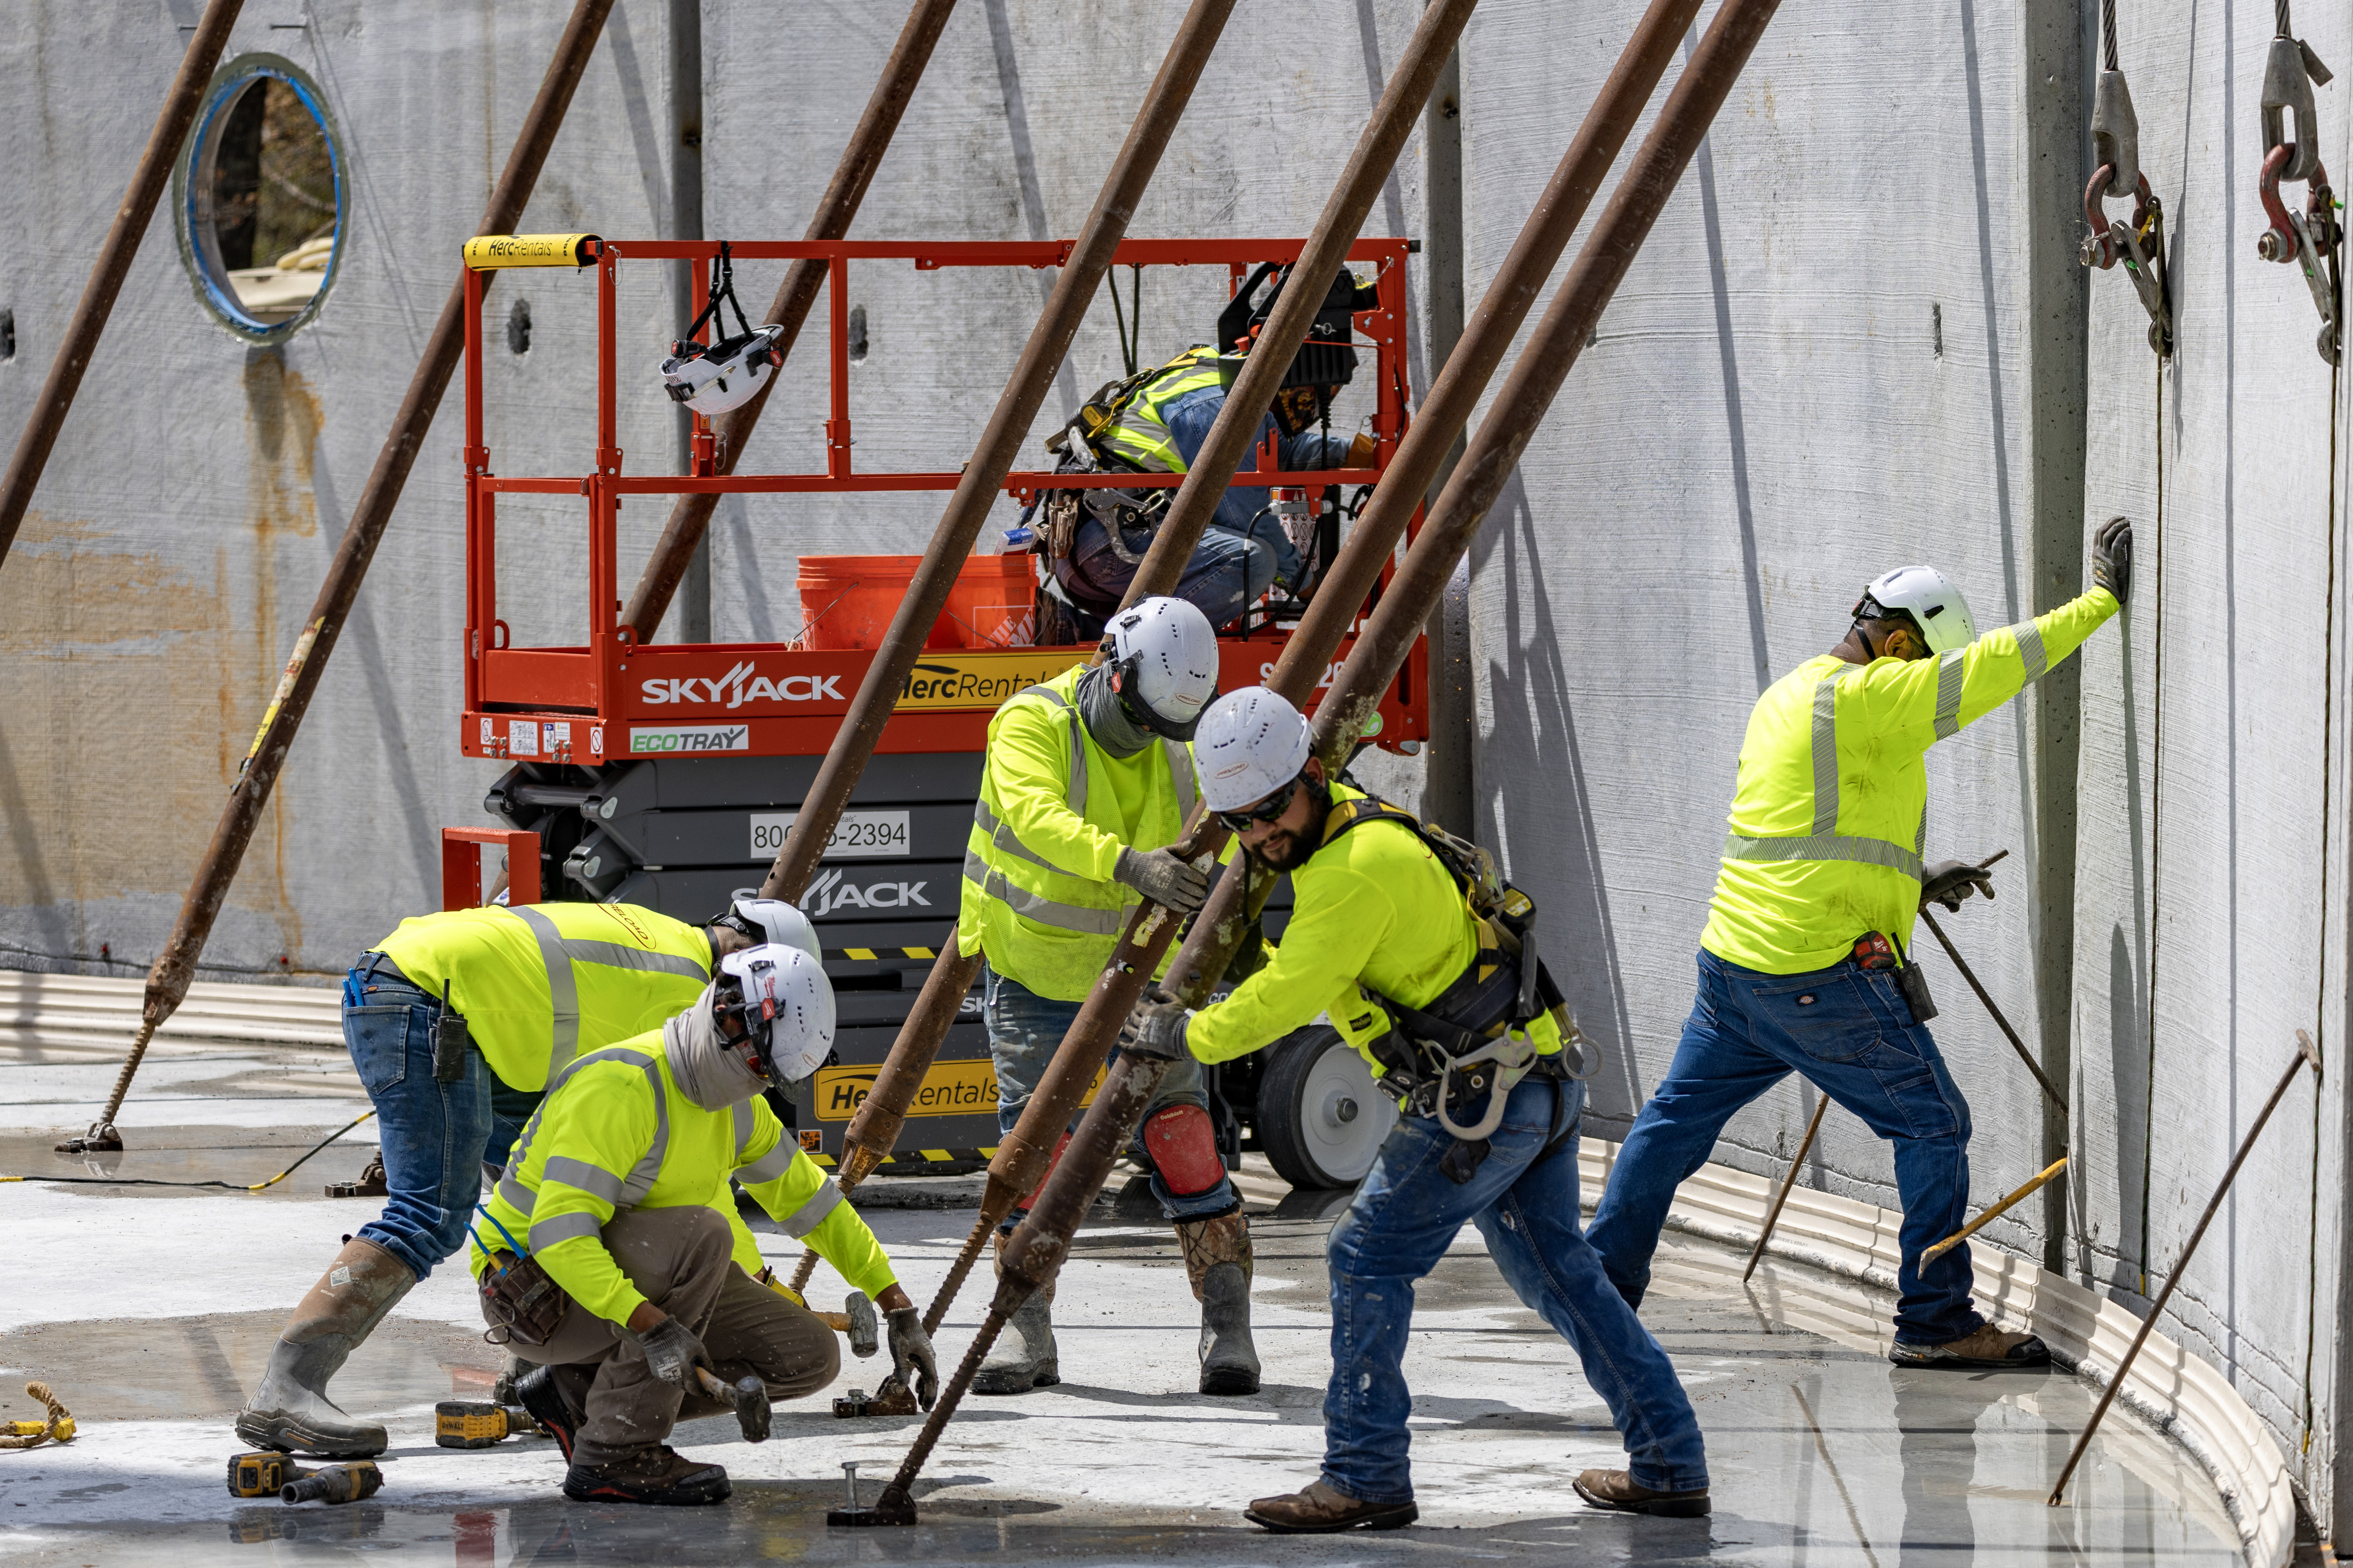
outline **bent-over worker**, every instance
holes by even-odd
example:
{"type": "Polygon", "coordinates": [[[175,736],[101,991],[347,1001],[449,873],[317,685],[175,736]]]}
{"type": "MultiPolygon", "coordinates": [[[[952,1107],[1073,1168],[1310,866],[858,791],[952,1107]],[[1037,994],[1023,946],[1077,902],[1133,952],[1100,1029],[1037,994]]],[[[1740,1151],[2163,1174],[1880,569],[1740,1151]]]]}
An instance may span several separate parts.
{"type": "Polygon", "coordinates": [[[1916,973],[1907,974],[1915,915],[1928,899],[1954,907],[1975,891],[1993,892],[1987,870],[1954,860],[1924,867],[1926,795],[1924,754],[1933,744],[1999,708],[2073,651],[2119,608],[2129,588],[2130,524],[2116,518],[2094,536],[2093,590],[2046,615],[1978,637],[1964,598],[1939,572],[1919,565],[1886,573],[1865,589],[1845,638],[1769,687],[1754,707],[1742,748],[1728,835],[1698,956],[1698,994],[1668,1072],[1630,1130],[1589,1230],[1624,1298],[1639,1306],[1674,1188],[1706,1159],[1725,1121],[1794,1070],[1892,1143],[1904,1216],[1892,1361],[1903,1365],[1968,1369],[2042,1366],[2050,1354],[2038,1336],[1997,1329],[1972,1304],[1969,1246],[1959,1244],[1923,1268],[1923,1250],[1957,1231],[1968,1217],[1969,1109],[1907,992],[1926,996],[1916,973]]]}
{"type": "Polygon", "coordinates": [[[1700,1429],[1669,1359],[1610,1285],[1578,1228],[1577,1144],[1585,1089],[1563,1056],[1577,1032],[1542,966],[1523,984],[1534,905],[1497,879],[1485,854],[1326,775],[1304,717],[1274,691],[1253,687],[1220,699],[1205,717],[1194,744],[1204,798],[1261,862],[1292,876],[1295,908],[1272,960],[1222,1000],[1191,1014],[1164,994],[1150,994],[1128,1021],[1133,1048],[1219,1063],[1267,1046],[1325,1012],[1400,1104],[1401,1116],[1328,1242],[1333,1364],[1324,1406],[1327,1445],[1320,1479],[1299,1492],[1254,1500],[1246,1517],[1282,1533],[1396,1528],[1419,1517],[1408,1459],[1410,1395],[1400,1366],[1410,1330],[1414,1284],[1434,1268],[1464,1223],[1476,1224],[1514,1293],[1567,1339],[1628,1445],[1632,1471],[1586,1470],[1575,1486],[1597,1505],[1684,1517],[1708,1512],[1708,1479],[1700,1429]]]}
{"type": "Polygon", "coordinates": [[[656,1031],[579,1058],[560,1074],[520,1138],[471,1234],[470,1265],[482,1288],[484,1320],[511,1332],[511,1349],[539,1366],[516,1382],[522,1405],[557,1440],[568,1466],[562,1489],[573,1500],[676,1505],[716,1502],[730,1494],[725,1469],[681,1458],[664,1441],[678,1420],[727,1410],[700,1390],[697,1366],[730,1384],[755,1375],[774,1401],[799,1397],[825,1387],[839,1366],[834,1334],[817,1315],[747,1274],[732,1215],[731,1178],[887,1314],[891,1353],[898,1372],[928,1409],[938,1386],[934,1354],[916,1310],[870,1228],[760,1098],[763,1088],[812,1074],[831,1051],[836,1009],[819,963],[797,947],[765,945],[728,954],[699,1002],[656,1031]],[[516,1298],[552,1282],[542,1316],[517,1321],[516,1298]]]}
{"type": "MultiPolygon", "coordinates": [[[[957,941],[963,952],[985,952],[985,1009],[1003,1131],[1014,1129],[1140,901],[1191,911],[1204,901],[1209,878],[1170,851],[1194,805],[1193,767],[1183,744],[1216,689],[1219,662],[1214,632],[1198,607],[1178,598],[1149,598],[1113,617],[1104,664],[1071,670],[1007,700],[989,723],[984,772],[964,869],[957,941]]],[[[1249,1327],[1250,1236],[1219,1150],[1199,1070],[1189,1061],[1166,1078],[1142,1124],[1138,1141],[1165,1215],[1175,1224],[1202,1314],[1199,1390],[1216,1395],[1256,1393],[1260,1369],[1249,1327]]],[[[971,1384],[976,1394],[1012,1394],[1060,1382],[1049,1287],[1032,1294],[971,1384]]],[[[996,1236],[999,1257],[1022,1211],[1014,1211],[996,1236]]]]}
{"type": "Polygon", "coordinates": [[[259,1384],[235,1422],[238,1437],[253,1446],[342,1458],[380,1455],[388,1441],[382,1423],[350,1416],[326,1397],[329,1380],[409,1289],[463,1246],[485,1163],[503,1156],[550,1078],[578,1054],[641,1034],[693,1004],[721,955],[761,942],[786,942],[818,954],[813,927],[791,904],[741,894],[707,926],[691,925],[633,905],[562,902],[450,910],[408,919],[352,967],[343,991],[342,1017],[346,1047],[377,1115],[387,1196],[382,1214],[352,1236],[283,1330],[259,1384]]]}

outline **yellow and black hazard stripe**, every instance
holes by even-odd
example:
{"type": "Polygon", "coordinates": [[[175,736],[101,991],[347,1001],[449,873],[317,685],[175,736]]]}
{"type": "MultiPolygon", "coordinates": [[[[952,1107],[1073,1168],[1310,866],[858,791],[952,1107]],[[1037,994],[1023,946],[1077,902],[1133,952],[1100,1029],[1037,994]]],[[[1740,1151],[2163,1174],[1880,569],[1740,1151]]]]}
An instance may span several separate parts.
{"type": "Polygon", "coordinates": [[[821,949],[822,960],[871,963],[891,961],[903,958],[930,962],[937,959],[938,950],[931,947],[914,946],[884,946],[881,947],[851,947],[821,949]]]}
{"type": "MultiPolygon", "coordinates": [[[[898,1150],[880,1163],[881,1166],[916,1166],[931,1164],[971,1164],[985,1163],[992,1159],[997,1152],[995,1147],[983,1148],[898,1150]]],[[[839,1163],[834,1155],[808,1149],[813,1163],[830,1169],[839,1163]]]]}

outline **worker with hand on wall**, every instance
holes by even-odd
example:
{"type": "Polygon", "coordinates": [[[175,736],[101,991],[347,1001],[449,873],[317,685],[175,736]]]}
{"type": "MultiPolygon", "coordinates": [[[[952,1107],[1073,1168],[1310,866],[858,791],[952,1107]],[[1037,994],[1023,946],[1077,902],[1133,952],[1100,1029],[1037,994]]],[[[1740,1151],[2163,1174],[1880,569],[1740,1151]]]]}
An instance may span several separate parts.
{"type": "Polygon", "coordinates": [[[239,1438],[257,1447],[342,1458],[380,1455],[388,1440],[381,1422],[353,1418],[327,1399],[327,1382],[413,1285],[463,1246],[485,1163],[501,1160],[547,1082],[577,1055],[652,1029],[695,1002],[720,956],[761,942],[786,942],[818,954],[813,927],[792,905],[744,893],[704,927],[630,905],[563,902],[447,910],[412,918],[352,967],[343,989],[342,1020],[350,1057],[377,1113],[387,1198],[382,1214],[350,1238],[280,1333],[261,1382],[235,1422],[239,1438]]]}
{"type": "Polygon", "coordinates": [[[797,946],[765,944],[728,954],[695,1005],[655,1031],[577,1058],[551,1085],[470,1232],[470,1263],[482,1289],[484,1317],[522,1359],[540,1364],[516,1383],[522,1404],[556,1439],[569,1466],[562,1489],[574,1500],[676,1505],[718,1502],[730,1494],[725,1469],[679,1457],[665,1442],[676,1421],[727,1411],[701,1387],[698,1367],[729,1384],[757,1376],[772,1401],[801,1397],[825,1387],[839,1368],[834,1332],[797,1300],[754,1281],[732,1215],[731,1179],[885,1312],[895,1368],[928,1409],[937,1394],[936,1363],[920,1318],[870,1228],[765,1103],[764,1089],[812,1075],[832,1051],[836,1005],[818,960],[797,946]]]}
{"type": "MultiPolygon", "coordinates": [[[[1280,289],[1280,281],[1258,302],[1247,285],[1219,319],[1219,343],[1190,348],[1149,375],[1107,388],[1048,445],[1103,470],[1183,474],[1198,456],[1224,406],[1230,385],[1280,289]]],[[[1377,306],[1377,291],[1342,270],[1255,436],[1242,470],[1255,472],[1266,437],[1278,430],[1280,468],[1293,472],[1371,466],[1375,447],[1371,436],[1339,437],[1316,428],[1354,372],[1351,311],[1377,306]]],[[[1175,490],[1087,489],[1062,493],[1070,499],[1047,515],[1067,519],[1066,554],[1049,547],[1053,584],[1047,593],[1071,614],[1069,636],[1041,632],[1040,641],[1082,640],[1114,612],[1134,578],[1175,490]]],[[[1278,581],[1303,589],[1304,563],[1297,545],[1268,509],[1271,493],[1263,487],[1227,489],[1174,592],[1198,607],[1215,627],[1226,626],[1278,581]]]]}
{"type": "Polygon", "coordinates": [[[1327,775],[1304,718],[1276,692],[1253,687],[1221,699],[1204,718],[1194,745],[1204,798],[1261,863],[1292,875],[1295,908],[1273,959],[1219,1001],[1193,1013],[1156,989],[1130,1015],[1123,1047],[1186,1063],[1226,1061],[1280,1040],[1323,1012],[1366,1059],[1402,1114],[1328,1243],[1333,1363],[1324,1407],[1326,1446],[1321,1478],[1299,1492],[1254,1500],[1246,1517],[1282,1533],[1400,1527],[1418,1517],[1408,1457],[1411,1398],[1402,1373],[1416,1282],[1435,1268],[1465,1222],[1476,1225],[1514,1293],[1568,1340],[1628,1443],[1633,1471],[1585,1471],[1577,1489],[1596,1503],[1688,1518],[1709,1511],[1702,1434],[1668,1358],[1610,1285],[1578,1229],[1577,1137],[1589,1062],[1568,1063],[1576,1029],[1543,968],[1522,984],[1535,910],[1523,894],[1500,883],[1486,855],[1327,775]]]}
{"type": "MultiPolygon", "coordinates": [[[[985,952],[985,1006],[1002,1131],[1012,1131],[1141,900],[1187,912],[1205,901],[1209,877],[1170,851],[1195,804],[1194,772],[1185,744],[1216,689],[1219,663],[1214,631],[1199,609],[1180,598],[1149,598],[1112,618],[1103,663],[1074,669],[1009,699],[993,717],[965,866],[957,937],[963,953],[985,952]]],[[[1199,1388],[1212,1395],[1256,1393],[1260,1369],[1249,1327],[1250,1235],[1216,1142],[1199,1070],[1188,1063],[1166,1079],[1142,1122],[1137,1151],[1152,1171],[1152,1189],[1177,1232],[1203,1320],[1199,1388]]],[[[971,1384],[976,1394],[1015,1394],[1060,1381],[1050,1286],[1032,1294],[971,1384]]],[[[996,1236],[998,1256],[1023,1212],[1016,1209],[996,1236]]]]}
{"type": "Polygon", "coordinates": [[[2092,590],[2046,615],[1978,637],[1964,598],[1939,572],[1915,565],[1887,573],[1866,588],[1844,640],[1774,683],[1755,704],[1743,744],[1727,837],[1699,956],[1699,992],[1666,1078],[1642,1109],[1619,1156],[1589,1233],[1620,1290],[1639,1307],[1675,1186],[1703,1164],[1730,1117],[1794,1070],[1892,1142],[1904,1218],[1892,1362],[1968,1370],[2043,1366],[2050,1353],[2038,1336],[1998,1330],[1974,1308],[1967,1243],[1920,1267],[1923,1250],[1957,1231],[1968,1217],[1969,1109],[1909,998],[1926,990],[1906,974],[1915,912],[1930,898],[1952,906],[1991,883],[1984,869],[1953,861],[1925,867],[1926,749],[1997,709],[2070,654],[2120,609],[2129,589],[2131,527],[2118,517],[2094,535],[2092,590]]]}

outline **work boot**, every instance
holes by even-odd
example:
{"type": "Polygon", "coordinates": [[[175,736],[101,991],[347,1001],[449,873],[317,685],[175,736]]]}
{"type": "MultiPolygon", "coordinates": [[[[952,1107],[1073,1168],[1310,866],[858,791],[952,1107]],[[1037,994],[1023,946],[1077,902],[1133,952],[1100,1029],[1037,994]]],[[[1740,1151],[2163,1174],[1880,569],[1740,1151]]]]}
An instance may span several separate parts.
{"type": "Polygon", "coordinates": [[[1888,1354],[1891,1362],[1900,1366],[1962,1370],[2006,1370],[2048,1366],[2051,1360],[2049,1349],[2040,1338],[2031,1333],[2002,1331],[1989,1321],[1968,1335],[1936,1344],[1895,1342],[1888,1354]]]}
{"type": "MultiPolygon", "coordinates": [[[[1017,1394],[1060,1383],[1058,1352],[1049,1311],[1055,1293],[1055,1282],[1050,1281],[1029,1297],[1008,1321],[1014,1341],[1009,1344],[1003,1333],[972,1380],[971,1392],[980,1394],[1017,1394]]],[[[1003,1277],[1002,1258],[1008,1237],[1001,1230],[995,1237],[997,1275],[1003,1277]]]]}
{"type": "Polygon", "coordinates": [[[385,1451],[387,1433],[379,1422],[353,1419],[325,1397],[326,1385],[352,1352],[416,1283],[416,1276],[392,1252],[357,1237],[347,1242],[327,1273],[301,1301],[276,1343],[261,1382],[234,1425],[239,1439],[255,1447],[338,1458],[373,1458],[385,1451]]]}
{"type": "Polygon", "coordinates": [[[1253,1257],[1246,1218],[1238,1211],[1212,1218],[1180,1222],[1176,1226],[1193,1293],[1202,1307],[1199,1393],[1219,1396],[1241,1396],[1260,1392],[1261,1366],[1252,1338],[1250,1321],[1250,1288],[1253,1271],[1253,1257]]]}
{"type": "Polygon", "coordinates": [[[1255,1500],[1245,1510],[1245,1517],[1271,1531],[1285,1533],[1331,1532],[1359,1527],[1374,1530],[1394,1529],[1412,1523],[1419,1518],[1415,1502],[1380,1503],[1359,1501],[1320,1479],[1297,1493],[1255,1500]]]}
{"type": "Polygon", "coordinates": [[[1676,1491],[1655,1491],[1633,1482],[1628,1470],[1587,1469],[1573,1481],[1574,1489],[1586,1502],[1601,1509],[1676,1518],[1704,1517],[1712,1510],[1707,1488],[1676,1491]]]}
{"type": "Polygon", "coordinates": [[[565,1496],[575,1500],[628,1503],[659,1506],[699,1506],[724,1501],[733,1489],[726,1472],[722,1466],[696,1462],[677,1454],[666,1445],[652,1445],[622,1459],[603,1466],[570,1465],[562,1487],[565,1496]]]}
{"type": "Polygon", "coordinates": [[[514,1393],[522,1406],[556,1443],[567,1465],[571,1463],[578,1428],[585,1420],[586,1397],[593,1376],[586,1367],[544,1365],[533,1368],[515,1380],[514,1393]]]}

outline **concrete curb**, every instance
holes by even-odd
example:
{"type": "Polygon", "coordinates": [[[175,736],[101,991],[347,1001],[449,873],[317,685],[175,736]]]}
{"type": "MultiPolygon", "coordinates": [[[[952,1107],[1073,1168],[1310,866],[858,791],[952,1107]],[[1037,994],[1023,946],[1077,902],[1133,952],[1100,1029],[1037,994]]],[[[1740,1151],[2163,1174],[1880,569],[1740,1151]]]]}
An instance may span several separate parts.
{"type": "MultiPolygon", "coordinates": [[[[2180,1443],[2210,1475],[2240,1532],[2247,1561],[2258,1568],[2280,1568],[2292,1561],[2296,1526],[2296,1504],[2284,1456],[2255,1414],[2221,1373],[2158,1331],[2150,1335],[2118,1398],[2142,1419],[2180,1443]]],[[[2040,1334],[2056,1359],[2094,1387],[2105,1388],[2141,1323],[2127,1310],[2025,1260],[1980,1246],[1971,1247],[1978,1303],[2007,1328],[2040,1334]]],[[[1767,1253],[1893,1291],[1900,1262],[1899,1214],[1799,1186],[1791,1193],[1767,1253]]],[[[1669,1226],[1745,1250],[1755,1244],[1776,1183],[1711,1163],[1683,1184],[1670,1213],[1669,1226]]],[[[1619,1152],[1616,1144],[1586,1138],[1580,1145],[1580,1181],[1583,1193],[1598,1199],[1619,1152]]]]}
{"type": "MultiPolygon", "coordinates": [[[[199,982],[192,984],[181,1006],[158,1030],[159,1038],[209,1039],[342,1048],[339,987],[199,982]]],[[[144,980],[0,970],[0,1034],[13,1032],[127,1045],[140,1024],[144,994],[144,980]]]]}

